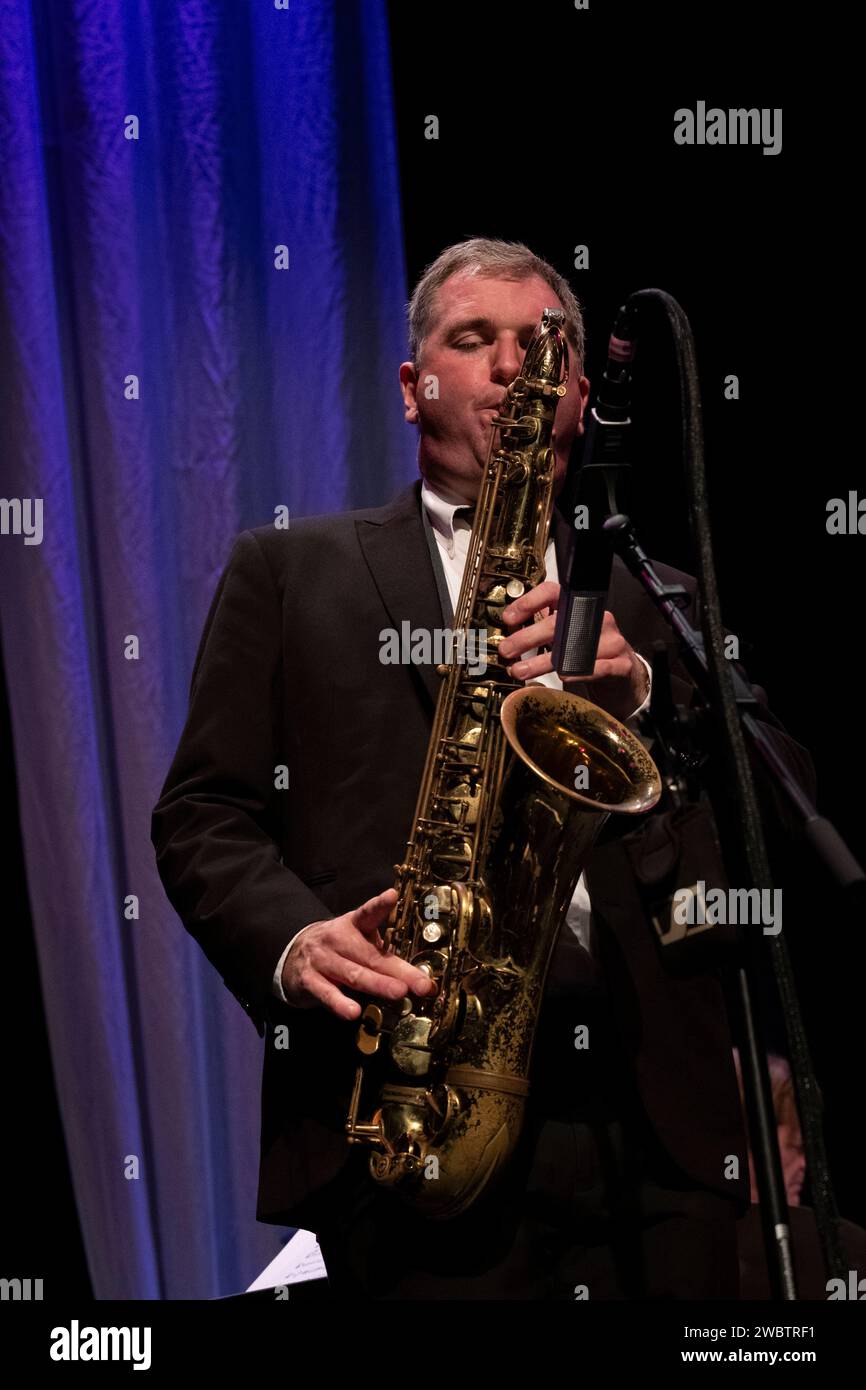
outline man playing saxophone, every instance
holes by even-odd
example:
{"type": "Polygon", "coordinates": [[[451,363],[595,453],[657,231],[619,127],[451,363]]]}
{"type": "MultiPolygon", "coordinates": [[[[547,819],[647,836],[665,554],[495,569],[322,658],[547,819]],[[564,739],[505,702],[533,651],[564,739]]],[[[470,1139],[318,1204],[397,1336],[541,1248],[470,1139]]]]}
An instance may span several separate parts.
{"type": "MultiPolygon", "coordinates": [[[[546,307],[560,307],[549,282],[536,275],[521,279],[482,277],[455,270],[439,288],[431,329],[415,347],[415,360],[401,363],[400,378],[406,421],[419,426],[418,462],[423,481],[420,498],[440,524],[437,535],[451,535],[442,552],[453,606],[456,602],[469,525],[456,532],[453,523],[475,503],[489,448],[491,421],[502,407],[506,388],[520,372],[524,352],[546,307]],[[432,397],[424,391],[421,374],[439,387],[432,397]]],[[[295,937],[281,976],[287,999],[301,1006],[320,1002],[342,1017],[357,1018],[361,1007],[338,991],[340,982],[363,992],[400,998],[406,985],[426,994],[432,987],[428,977],[396,957],[383,957],[375,936],[396,901],[395,889],[388,889],[361,907],[328,922],[309,925],[305,943],[295,937]]],[[[567,679],[565,684],[620,719],[628,719],[648,703],[649,668],[623,637],[611,612],[605,612],[594,675],[567,679]]],[[[521,680],[535,680],[553,671],[549,647],[553,640],[559,584],[549,579],[517,598],[502,614],[514,631],[498,650],[517,659],[507,670],[521,680]]],[[[582,374],[583,334],[579,308],[569,291],[571,347],[577,361],[569,388],[558,406],[554,434],[557,495],[564,484],[573,439],[584,430],[582,420],[589,393],[589,380],[582,374]]],[[[416,294],[419,320],[427,310],[427,295],[416,294]]]]}
{"type": "MultiPolygon", "coordinates": [[[[383,948],[383,931],[394,903],[393,866],[403,851],[435,709],[436,671],[383,666],[377,657],[378,634],[386,622],[445,627],[457,601],[491,429],[545,308],[563,309],[571,356],[569,384],[554,419],[557,492],[588,400],[581,311],[565,279],[521,244],[475,239],[447,248],[422,276],[409,305],[410,355],[399,371],[406,421],[418,430],[420,480],[383,508],[302,521],[284,534],[263,526],[240,536],[212,604],[196,664],[189,718],[152,821],[162,882],[182,918],[266,1038],[258,1219],[316,1230],[334,1295],[382,1298],[634,1299],[738,1297],[736,1219],[748,1206],[746,1150],[721,987],[712,971],[683,980],[668,977],[654,947],[624,850],[617,840],[597,846],[581,875],[554,953],[536,1033],[527,1120],[504,1183],[451,1221],[426,1221],[370,1182],[367,1150],[346,1143],[345,1124],[362,999],[422,998],[434,988],[426,974],[383,948]],[[291,802],[274,796],[272,769],[285,761],[291,769],[291,802]],[[289,1025],[290,1048],[272,1046],[276,1028],[289,1025]],[[243,682],[227,686],[227,663],[245,672],[243,682]],[[740,1155],[745,1176],[731,1177],[730,1155],[740,1155]]],[[[661,618],[618,561],[593,673],[566,686],[626,722],[649,703],[652,641],[669,645],[675,697],[688,704],[693,690],[661,618]]],[[[549,653],[569,527],[556,517],[545,556],[547,578],[505,608],[510,676],[560,687],[549,653]]],[[[812,762],[768,711],[761,712],[781,754],[808,787],[812,762]]],[[[695,591],[692,577],[659,565],[661,576],[695,591]]]]}

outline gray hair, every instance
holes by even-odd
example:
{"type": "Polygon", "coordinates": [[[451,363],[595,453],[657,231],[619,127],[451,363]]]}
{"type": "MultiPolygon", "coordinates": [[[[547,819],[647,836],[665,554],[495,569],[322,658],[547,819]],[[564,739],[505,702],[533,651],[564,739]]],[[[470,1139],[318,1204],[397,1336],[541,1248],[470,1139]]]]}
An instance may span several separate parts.
{"type": "Polygon", "coordinates": [[[446,248],[425,270],[418,282],[407,306],[410,354],[414,365],[418,367],[424,340],[433,328],[436,316],[436,295],[446,280],[454,274],[461,273],[487,278],[526,279],[536,275],[546,281],[556,295],[566,314],[566,335],[577,360],[577,372],[582,375],[585,356],[585,333],[581,306],[566,280],[546,261],[538,257],[523,243],[485,238],[472,238],[446,248]]]}

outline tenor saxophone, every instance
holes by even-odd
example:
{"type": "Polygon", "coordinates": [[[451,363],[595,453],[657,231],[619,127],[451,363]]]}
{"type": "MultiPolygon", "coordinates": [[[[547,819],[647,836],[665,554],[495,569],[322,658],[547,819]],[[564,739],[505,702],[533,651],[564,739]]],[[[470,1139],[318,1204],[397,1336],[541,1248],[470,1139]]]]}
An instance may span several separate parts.
{"type": "Polygon", "coordinates": [[[471,632],[483,638],[488,665],[482,679],[462,660],[445,663],[423,777],[403,862],[395,866],[397,899],[384,934],[384,946],[432,977],[437,991],[418,999],[366,1003],[358,1023],[358,1060],[346,1126],[348,1142],[370,1146],[369,1175],[384,1190],[391,1189],[419,1213],[438,1220],[458,1216],[498,1181],[513,1153],[524,1122],[534,1037],[553,948],[590,848],[610,813],[637,815],[650,810],[661,794],[660,775],[641,742],[612,716],[575,694],[511,679],[497,648],[505,636],[502,609],[542,579],[553,500],[555,458],[551,443],[556,406],[568,387],[568,354],[563,311],[546,309],[493,425],[453,628],[466,647],[471,632]],[[378,1096],[370,1119],[361,1119],[361,1104],[369,1087],[378,1096]]]}

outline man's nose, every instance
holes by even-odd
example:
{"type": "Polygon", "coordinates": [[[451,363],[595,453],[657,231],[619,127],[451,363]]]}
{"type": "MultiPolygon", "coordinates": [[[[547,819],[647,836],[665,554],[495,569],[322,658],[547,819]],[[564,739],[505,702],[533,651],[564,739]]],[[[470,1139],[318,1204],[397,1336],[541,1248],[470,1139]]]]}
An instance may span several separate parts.
{"type": "Polygon", "coordinates": [[[524,354],[515,338],[498,342],[491,370],[491,378],[498,383],[507,386],[519,375],[524,354]]]}
{"type": "Polygon", "coordinates": [[[804,1155],[798,1155],[790,1164],[788,1170],[789,1179],[791,1183],[797,1186],[802,1186],[805,1179],[806,1171],[806,1163],[804,1155]]]}

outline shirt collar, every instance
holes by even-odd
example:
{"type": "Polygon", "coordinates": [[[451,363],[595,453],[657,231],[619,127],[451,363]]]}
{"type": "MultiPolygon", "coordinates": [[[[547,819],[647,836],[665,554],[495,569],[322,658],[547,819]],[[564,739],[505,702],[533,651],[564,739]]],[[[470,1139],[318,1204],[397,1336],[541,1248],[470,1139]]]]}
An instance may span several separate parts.
{"type": "Polygon", "coordinates": [[[445,488],[440,487],[434,490],[424,477],[421,486],[421,499],[434,528],[443,539],[449,557],[453,557],[454,549],[455,515],[463,511],[464,516],[457,516],[457,520],[471,526],[471,513],[474,509],[474,504],[467,502],[457,494],[445,488]]]}

